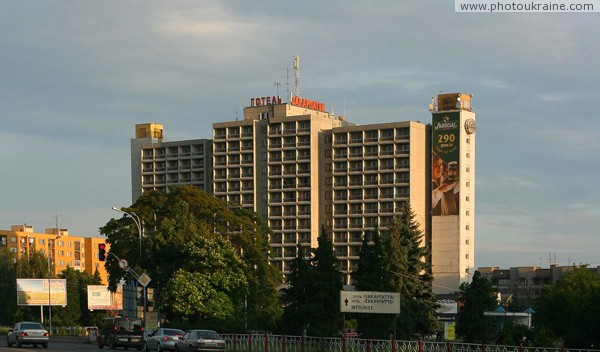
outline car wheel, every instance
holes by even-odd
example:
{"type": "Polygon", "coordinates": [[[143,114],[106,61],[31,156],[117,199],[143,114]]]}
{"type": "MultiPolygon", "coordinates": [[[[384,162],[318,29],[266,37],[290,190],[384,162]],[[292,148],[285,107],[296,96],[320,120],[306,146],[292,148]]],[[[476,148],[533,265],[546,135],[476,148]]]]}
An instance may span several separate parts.
{"type": "Polygon", "coordinates": [[[43,346],[43,348],[46,348],[44,349],[48,348],[48,343],[44,343],[43,346]]]}
{"type": "Polygon", "coordinates": [[[175,352],[180,352],[180,349],[178,345],[176,344],[174,348],[175,352]]]}
{"type": "Polygon", "coordinates": [[[144,342],[142,350],[145,352],[149,352],[149,351],[148,347],[147,342],[144,342]]]}
{"type": "Polygon", "coordinates": [[[161,344],[159,342],[156,347],[157,347],[157,352],[161,352],[162,350],[161,344]]]}
{"type": "Polygon", "coordinates": [[[110,343],[111,349],[116,349],[116,341],[114,337],[111,340],[111,345],[110,343]]]}
{"type": "Polygon", "coordinates": [[[103,337],[98,337],[97,342],[97,344],[99,349],[103,349],[104,345],[102,338],[103,337]]]}

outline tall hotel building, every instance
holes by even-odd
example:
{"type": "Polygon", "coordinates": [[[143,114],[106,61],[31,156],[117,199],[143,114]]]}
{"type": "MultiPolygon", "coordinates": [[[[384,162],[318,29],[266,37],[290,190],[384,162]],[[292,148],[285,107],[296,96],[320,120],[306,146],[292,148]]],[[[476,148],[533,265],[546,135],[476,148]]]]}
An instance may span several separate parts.
{"type": "Polygon", "coordinates": [[[272,250],[272,264],[284,272],[288,271],[290,261],[295,258],[298,244],[306,248],[305,253],[309,253],[308,248],[314,247],[322,225],[331,225],[331,146],[332,130],[345,122],[324,111],[324,105],[312,101],[296,99],[299,106],[283,103],[276,97],[252,99],[251,106],[244,109],[244,120],[213,124],[214,196],[255,211],[267,221],[273,233],[270,239],[272,250]]]}
{"type": "Polygon", "coordinates": [[[243,120],[213,124],[213,140],[162,142],[163,127],[157,123],[136,125],[136,138],[131,141],[133,202],[146,190],[166,191],[169,185],[195,185],[219,198],[255,212],[267,221],[273,232],[270,242],[272,250],[272,263],[286,274],[299,244],[307,255],[308,249],[315,246],[323,225],[331,235],[340,266],[350,284],[350,274],[356,267],[364,234],[377,229],[385,231],[404,203],[409,201],[424,234],[424,245],[431,246],[434,278],[437,292],[447,292],[443,287],[457,289],[460,283],[468,280],[473,267],[474,136],[462,128],[466,121],[475,117],[470,108],[470,96],[462,94],[439,95],[439,105],[432,108],[434,125],[411,121],[356,126],[325,111],[324,104],[296,97],[285,103],[278,97],[254,98],[244,110],[243,120]],[[449,192],[442,201],[435,198],[440,189],[432,189],[432,149],[445,157],[440,171],[446,181],[453,179],[452,196],[462,213],[447,215],[446,210],[450,203],[449,192]],[[447,143],[437,143],[439,130],[435,126],[454,126],[455,149],[447,143]],[[445,214],[433,215],[444,204],[445,214]],[[448,125],[444,124],[448,118],[456,123],[448,125]],[[449,169],[458,176],[448,176],[449,169]],[[457,163],[462,167],[456,170],[457,163]]]}

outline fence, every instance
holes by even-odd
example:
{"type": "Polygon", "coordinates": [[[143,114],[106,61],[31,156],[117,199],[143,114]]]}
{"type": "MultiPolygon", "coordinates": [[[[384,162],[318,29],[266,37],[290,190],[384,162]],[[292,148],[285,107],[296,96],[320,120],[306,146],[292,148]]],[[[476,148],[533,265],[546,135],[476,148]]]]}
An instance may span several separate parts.
{"type": "Polygon", "coordinates": [[[302,336],[293,336],[262,334],[223,334],[228,352],[596,352],[600,350],[555,348],[544,348],[498,345],[487,345],[451,342],[398,341],[394,340],[376,340],[353,338],[329,338],[302,336]]]}

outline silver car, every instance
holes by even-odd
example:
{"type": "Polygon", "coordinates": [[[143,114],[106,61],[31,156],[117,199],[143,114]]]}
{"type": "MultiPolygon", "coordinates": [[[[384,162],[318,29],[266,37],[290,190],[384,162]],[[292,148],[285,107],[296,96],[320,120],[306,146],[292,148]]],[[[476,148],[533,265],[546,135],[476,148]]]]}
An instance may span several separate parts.
{"type": "Polygon", "coordinates": [[[171,351],[175,350],[175,343],[179,338],[183,336],[185,332],[181,330],[177,329],[165,328],[159,328],[147,336],[144,346],[144,351],[156,350],[158,352],[164,351],[168,350],[171,351]]]}
{"type": "Polygon", "coordinates": [[[19,347],[26,344],[35,346],[41,345],[45,348],[48,348],[49,338],[49,334],[40,323],[36,322],[20,322],[15,324],[14,328],[9,331],[7,335],[7,346],[9,347],[15,344],[19,347]]]}
{"type": "Polygon", "coordinates": [[[198,351],[209,352],[225,352],[225,342],[214,330],[190,330],[181,337],[175,344],[175,352],[185,352],[189,351],[194,352],[198,351]]]}

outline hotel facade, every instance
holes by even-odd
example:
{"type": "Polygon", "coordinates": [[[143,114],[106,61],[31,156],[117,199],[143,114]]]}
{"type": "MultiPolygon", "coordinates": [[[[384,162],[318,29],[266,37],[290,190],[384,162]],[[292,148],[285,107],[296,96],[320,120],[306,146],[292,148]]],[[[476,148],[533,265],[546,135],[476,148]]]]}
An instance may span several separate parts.
{"type": "Polygon", "coordinates": [[[144,192],[151,190],[167,191],[170,185],[195,185],[223,200],[255,212],[267,222],[271,229],[271,263],[286,274],[299,246],[307,253],[316,245],[322,226],[331,234],[340,269],[345,275],[345,282],[351,285],[350,273],[356,268],[363,236],[371,230],[385,231],[404,203],[409,202],[424,235],[424,245],[431,247],[435,291],[441,293],[456,291],[461,282],[469,281],[473,270],[474,216],[474,136],[463,128],[465,121],[475,116],[470,107],[470,96],[463,94],[447,94],[439,96],[432,109],[433,125],[412,121],[363,125],[355,125],[326,111],[325,104],[295,96],[285,103],[278,97],[261,97],[252,99],[241,120],[213,124],[212,140],[163,141],[163,125],[155,124],[136,124],[136,138],[131,140],[132,170],[132,203],[144,192]],[[447,158],[441,164],[445,195],[442,200],[435,198],[432,177],[432,149],[447,158]],[[453,118],[452,142],[437,143],[437,120],[445,121],[449,116],[453,118]],[[445,214],[434,215],[434,204],[444,205],[445,214]],[[447,208],[457,209],[457,204],[463,213],[447,213],[447,208]],[[448,181],[452,181],[452,190],[448,192],[448,181]],[[450,206],[450,199],[455,199],[454,206],[450,206]]]}

